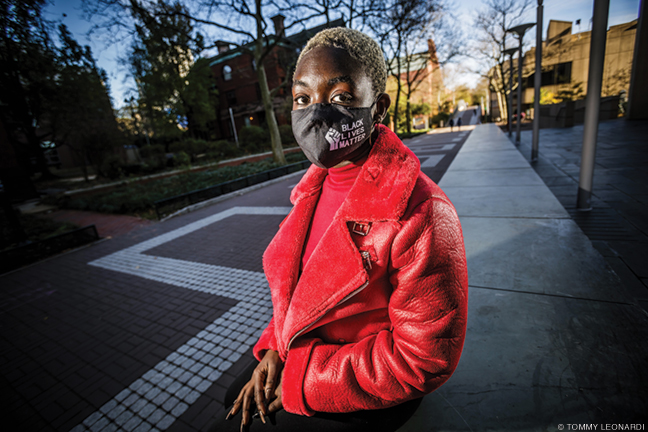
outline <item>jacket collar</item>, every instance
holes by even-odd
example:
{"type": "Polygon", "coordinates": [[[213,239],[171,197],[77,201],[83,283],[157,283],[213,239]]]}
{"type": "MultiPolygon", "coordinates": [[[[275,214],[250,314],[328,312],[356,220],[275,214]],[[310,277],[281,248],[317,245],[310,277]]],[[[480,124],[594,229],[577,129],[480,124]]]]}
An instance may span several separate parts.
{"type": "MultiPolygon", "coordinates": [[[[336,217],[349,221],[361,221],[365,222],[395,220],[399,220],[405,211],[420,170],[420,163],[415,155],[400,140],[393,132],[383,125],[378,125],[378,137],[371,151],[346,199],[340,208],[336,217]]],[[[318,195],[328,170],[312,165],[300,182],[293,190],[291,196],[291,201],[295,206],[301,201],[314,195],[318,195]]]]}

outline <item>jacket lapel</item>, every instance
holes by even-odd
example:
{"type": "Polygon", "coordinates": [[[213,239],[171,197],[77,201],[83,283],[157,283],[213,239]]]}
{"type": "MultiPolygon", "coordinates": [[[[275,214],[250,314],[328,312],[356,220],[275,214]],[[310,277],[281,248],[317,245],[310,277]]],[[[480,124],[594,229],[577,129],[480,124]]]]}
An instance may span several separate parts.
{"type": "Polygon", "coordinates": [[[340,303],[368,280],[368,275],[364,268],[360,253],[352,239],[345,222],[335,218],[321,239],[303,271],[291,298],[289,307],[286,314],[281,338],[287,347],[292,337],[312,325],[336,305],[340,303]]]}
{"type": "Polygon", "coordinates": [[[327,171],[312,165],[290,196],[295,206],[264,253],[264,268],[272,293],[276,334],[279,350],[286,351],[291,338],[311,325],[329,310],[352,294],[368,280],[361,256],[351,237],[347,222],[371,222],[391,220],[399,220],[405,210],[420,170],[418,159],[388,128],[379,125],[379,136],[372,150],[347,198],[338,211],[300,276],[299,272],[304,243],[327,171]]]}

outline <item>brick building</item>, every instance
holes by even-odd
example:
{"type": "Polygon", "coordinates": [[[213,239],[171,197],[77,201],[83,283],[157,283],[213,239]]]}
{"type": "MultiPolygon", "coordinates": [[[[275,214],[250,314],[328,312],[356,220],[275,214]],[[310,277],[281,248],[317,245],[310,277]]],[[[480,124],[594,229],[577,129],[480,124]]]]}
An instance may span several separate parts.
{"type": "MultiPolygon", "coordinates": [[[[252,44],[231,49],[227,42],[218,43],[219,54],[212,58],[210,63],[215,79],[220,101],[215,128],[217,139],[229,139],[234,137],[233,123],[237,131],[248,125],[265,126],[266,116],[261,97],[261,93],[253,57],[249,52],[252,48],[252,44]]],[[[279,15],[272,18],[276,34],[270,36],[269,42],[275,44],[265,61],[265,68],[269,89],[277,89],[272,100],[278,125],[288,124],[292,107],[291,94],[291,73],[300,51],[310,37],[327,27],[327,24],[314,27],[291,36],[284,37],[280,36],[284,31],[283,16],[279,15]]],[[[329,22],[328,27],[344,26],[344,21],[340,19],[329,22]]]]}
{"type": "MultiPolygon", "coordinates": [[[[419,53],[413,54],[408,58],[401,58],[395,61],[391,62],[386,91],[390,96],[394,105],[396,99],[397,81],[395,77],[398,65],[396,61],[400,62],[400,80],[402,84],[400,102],[404,103],[407,98],[407,92],[408,82],[412,89],[409,101],[413,104],[428,104],[431,108],[430,116],[438,113],[438,108],[445,94],[445,88],[443,82],[443,74],[438,60],[436,47],[432,39],[427,39],[428,50],[419,53]]],[[[427,116],[420,115],[412,119],[415,126],[427,125],[427,116]]]]}

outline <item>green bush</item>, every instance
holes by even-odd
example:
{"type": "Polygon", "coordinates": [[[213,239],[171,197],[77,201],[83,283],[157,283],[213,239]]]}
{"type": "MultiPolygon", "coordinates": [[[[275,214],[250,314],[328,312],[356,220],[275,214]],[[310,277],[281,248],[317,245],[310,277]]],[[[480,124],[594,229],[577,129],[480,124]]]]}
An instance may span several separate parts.
{"type": "Polygon", "coordinates": [[[289,125],[280,125],[279,128],[280,135],[283,147],[284,146],[291,146],[296,144],[296,142],[292,129],[293,128],[289,125]]]}
{"type": "Polygon", "coordinates": [[[163,170],[167,167],[167,158],[165,153],[154,155],[144,160],[141,169],[144,174],[149,174],[163,170]]]}
{"type": "Polygon", "coordinates": [[[252,153],[270,149],[270,136],[266,130],[258,126],[247,126],[242,128],[239,134],[239,140],[241,148],[248,153],[252,153]]]}
{"type": "Polygon", "coordinates": [[[432,117],[431,120],[431,124],[437,127],[441,126],[440,125],[440,121],[444,121],[444,126],[446,126],[451,113],[441,112],[432,117]]]}
{"type": "Polygon", "coordinates": [[[212,142],[208,144],[207,152],[210,158],[219,160],[220,159],[227,159],[236,157],[242,155],[243,151],[233,143],[231,143],[225,140],[219,140],[221,141],[212,142]]]}
{"type": "Polygon", "coordinates": [[[189,167],[191,164],[191,159],[189,155],[185,152],[183,151],[178,151],[180,152],[175,152],[173,158],[173,166],[176,167],[189,167]]]}
{"type": "Polygon", "coordinates": [[[121,158],[117,155],[112,154],[105,157],[99,167],[99,174],[103,177],[113,180],[119,178],[122,174],[122,170],[123,162],[121,158]]]}
{"type": "MultiPolygon", "coordinates": [[[[214,185],[278,167],[279,165],[273,162],[270,157],[262,161],[232,166],[220,167],[204,171],[179,173],[173,176],[136,183],[131,183],[118,186],[106,191],[84,196],[59,196],[49,202],[60,207],[108,213],[133,214],[149,217],[153,217],[155,201],[214,185]]],[[[305,159],[303,152],[296,152],[287,155],[288,162],[293,163],[305,159]]]]}
{"type": "Polygon", "coordinates": [[[159,145],[150,145],[142,147],[139,148],[139,153],[142,158],[145,159],[156,156],[156,155],[165,154],[165,147],[162,145],[157,144],[159,145]]]}

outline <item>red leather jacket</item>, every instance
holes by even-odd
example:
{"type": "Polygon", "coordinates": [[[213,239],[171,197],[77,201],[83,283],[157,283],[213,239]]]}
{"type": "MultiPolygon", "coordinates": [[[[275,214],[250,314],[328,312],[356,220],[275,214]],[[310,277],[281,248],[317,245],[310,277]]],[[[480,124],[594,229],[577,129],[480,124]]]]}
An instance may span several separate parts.
{"type": "Polygon", "coordinates": [[[300,261],[306,235],[327,171],[313,165],[292,192],[291,199],[294,206],[265,252],[262,262],[271,290],[274,311],[273,318],[253,350],[259,361],[267,349],[277,350],[284,363],[281,401],[288,412],[310,416],[317,412],[346,412],[389,407],[430,393],[444,383],[456,369],[462,349],[466,330],[468,284],[465,253],[462,232],[454,207],[439,187],[421,172],[419,160],[388,128],[379,125],[379,136],[353,187],[300,275],[300,261]]]}

